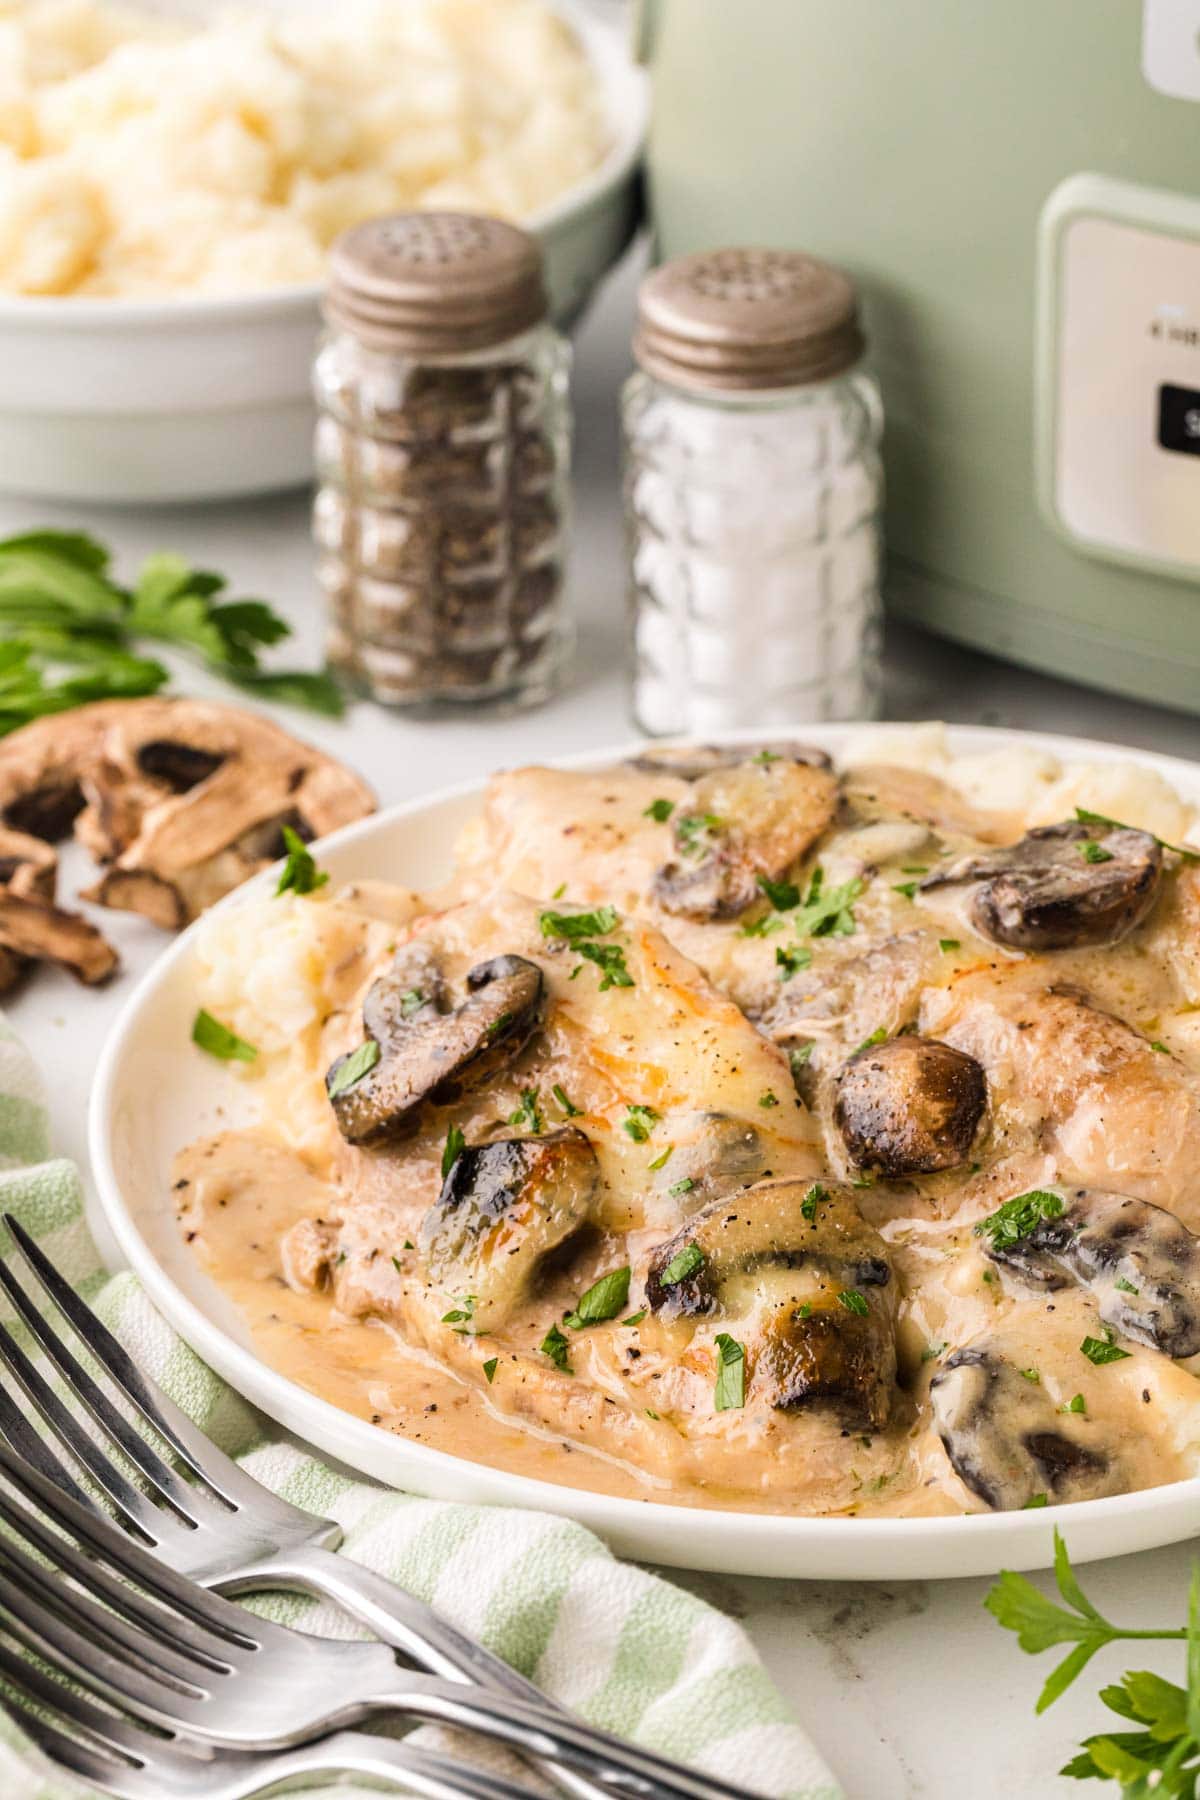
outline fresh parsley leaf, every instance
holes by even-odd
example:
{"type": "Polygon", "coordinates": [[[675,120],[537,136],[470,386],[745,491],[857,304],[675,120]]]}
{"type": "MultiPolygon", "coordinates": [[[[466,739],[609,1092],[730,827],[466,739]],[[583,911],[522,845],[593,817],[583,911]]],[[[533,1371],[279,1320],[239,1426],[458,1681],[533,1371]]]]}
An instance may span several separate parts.
{"type": "Polygon", "coordinates": [[[461,1334],[466,1335],[466,1328],[473,1320],[477,1298],[473,1295],[466,1295],[456,1301],[454,1307],[442,1316],[441,1322],[455,1324],[461,1334]]]}
{"type": "Polygon", "coordinates": [[[723,820],[712,814],[679,815],[674,824],[675,840],[681,855],[691,858],[700,858],[710,846],[712,836],[723,828],[723,820]]]}
{"type": "Polygon", "coordinates": [[[489,1385],[493,1384],[498,1365],[499,1357],[493,1356],[483,1362],[482,1366],[485,1377],[489,1385]]]}
{"type": "Polygon", "coordinates": [[[510,1126],[527,1128],[532,1135],[538,1135],[544,1130],[544,1119],[540,1108],[538,1091],[535,1087],[521,1090],[519,1107],[509,1116],[507,1121],[510,1126]]]}
{"type": "Polygon", "coordinates": [[[671,1185],[668,1190],[669,1194],[673,1197],[679,1197],[691,1191],[696,1185],[694,1178],[685,1176],[671,1185]]]}
{"type": "Polygon", "coordinates": [[[570,1118],[582,1116],[582,1110],[573,1104],[560,1084],[554,1084],[551,1090],[554,1099],[565,1117],[570,1118]]]}
{"type": "Polygon", "coordinates": [[[1136,1295],[1141,1291],[1127,1279],[1121,1275],[1115,1282],[1116,1289],[1125,1292],[1136,1295]]]}
{"type": "Polygon", "coordinates": [[[541,1353],[546,1356],[561,1372],[574,1373],[569,1361],[569,1341],[556,1325],[552,1325],[539,1347],[541,1353]]]}
{"type": "Polygon", "coordinates": [[[948,1347],[948,1342],[943,1340],[937,1343],[928,1343],[921,1352],[921,1362],[924,1363],[938,1359],[948,1347]]]}
{"type": "Polygon", "coordinates": [[[717,1369],[714,1391],[714,1408],[719,1411],[743,1408],[745,1401],[745,1347],[725,1332],[716,1335],[717,1369]]]}
{"type": "Polygon", "coordinates": [[[381,1055],[381,1045],[373,1038],[368,1038],[337,1064],[327,1085],[327,1096],[331,1101],[349,1089],[379,1063],[381,1055]]]}
{"type": "Polygon", "coordinates": [[[944,953],[950,953],[958,950],[962,947],[960,940],[953,938],[941,938],[939,941],[939,948],[944,953]]]}
{"type": "Polygon", "coordinates": [[[793,910],[799,905],[801,897],[800,890],[795,884],[789,881],[776,881],[760,874],[756,877],[757,885],[776,912],[785,912],[793,910]]]}
{"type": "Polygon", "coordinates": [[[1167,1045],[1159,1040],[1152,1040],[1150,1046],[1152,1050],[1158,1053],[1166,1055],[1170,1055],[1171,1053],[1167,1045]]]}
{"type": "Polygon", "coordinates": [[[633,1327],[639,1324],[646,1316],[646,1309],[643,1308],[622,1320],[622,1325],[626,1327],[633,1327]]]}
{"type": "Polygon", "coordinates": [[[664,823],[669,820],[675,809],[674,802],[664,798],[656,798],[644,809],[643,816],[650,818],[659,823],[664,823]]]}
{"type": "Polygon", "coordinates": [[[775,952],[775,962],[781,969],[781,980],[788,980],[797,972],[809,966],[812,961],[812,952],[807,946],[795,945],[791,946],[777,946],[775,952]]]}
{"type": "Polygon", "coordinates": [[[705,1253],[695,1242],[684,1245],[669,1261],[659,1277],[659,1286],[668,1287],[676,1285],[690,1277],[703,1267],[706,1261],[705,1253]]]}
{"type": "Polygon", "coordinates": [[[196,1012],[192,1030],[192,1041],[203,1050],[219,1059],[253,1062],[259,1054],[257,1048],[246,1041],[220,1022],[203,1008],[196,1012]]]}
{"type": "Polygon", "coordinates": [[[976,1236],[987,1235],[993,1249],[1002,1249],[1018,1242],[1031,1233],[1041,1220],[1059,1217],[1065,1211],[1065,1202],[1058,1194],[1044,1190],[1032,1190],[1007,1200],[993,1213],[976,1224],[973,1229],[976,1236]]]}
{"type": "Polygon", "coordinates": [[[308,895],[329,882],[329,874],[319,868],[308,847],[291,826],[283,825],[282,834],[287,853],[276,891],[276,897],[290,890],[300,895],[308,895]]]}
{"type": "Polygon", "coordinates": [[[1079,847],[1081,853],[1088,864],[1097,865],[1113,860],[1113,854],[1096,841],[1090,839],[1082,842],[1079,847]]]}
{"type": "Polygon", "coordinates": [[[1030,1510],[1042,1508],[1048,1506],[1048,1496],[1044,1493],[1039,1493],[1033,1495],[1023,1503],[1022,1510],[1030,1510]]]}
{"type": "Polygon", "coordinates": [[[819,866],[813,870],[808,893],[796,917],[797,936],[851,936],[856,930],[852,904],[864,890],[864,880],[857,876],[825,893],[823,886],[823,871],[819,866]]]}
{"type": "MultiPolygon", "coordinates": [[[[1112,829],[1128,830],[1143,829],[1131,827],[1119,821],[1087,809],[1075,807],[1075,816],[1077,821],[1091,825],[1099,825],[1112,829]]],[[[1181,857],[1185,863],[1200,863],[1200,852],[1170,843],[1150,833],[1161,848],[1181,857]]]]}
{"type": "Polygon", "coordinates": [[[801,1203],[801,1214],[806,1221],[811,1222],[815,1220],[818,1205],[829,1199],[828,1191],[821,1183],[814,1183],[807,1190],[801,1203]]]}
{"type": "Polygon", "coordinates": [[[662,1152],[647,1165],[650,1171],[657,1171],[663,1168],[673,1153],[674,1145],[668,1144],[662,1152]]]}
{"type": "Polygon", "coordinates": [[[1040,1372],[1036,1367],[1030,1366],[1019,1370],[1019,1372],[1024,1379],[1031,1383],[1036,1384],[1040,1383],[1040,1372]]]}
{"type": "Polygon", "coordinates": [[[763,915],[760,918],[748,921],[739,928],[739,936],[745,938],[764,938],[780,931],[784,928],[785,920],[778,914],[771,912],[763,915]]]}
{"type": "Polygon", "coordinates": [[[869,1304],[864,1295],[857,1289],[840,1290],[836,1296],[840,1304],[847,1310],[859,1316],[867,1316],[869,1312],[869,1304]]]}
{"type": "Polygon", "coordinates": [[[554,900],[562,898],[566,891],[567,885],[565,881],[559,884],[550,897],[554,900]]]}
{"type": "Polygon", "coordinates": [[[1115,1342],[1113,1333],[1109,1331],[1105,1337],[1084,1336],[1079,1348],[1085,1357],[1096,1366],[1101,1366],[1128,1358],[1131,1353],[1119,1347],[1115,1342]]]}
{"type": "Polygon", "coordinates": [[[603,992],[613,987],[632,988],[635,983],[626,966],[624,950],[617,945],[602,945],[589,942],[582,942],[575,945],[577,952],[600,969],[602,976],[598,991],[603,992]]]}
{"type": "Polygon", "coordinates": [[[772,1090],[767,1090],[759,1097],[758,1104],[760,1108],[766,1109],[770,1109],[779,1105],[778,1099],[772,1090]]]}
{"type": "Polygon", "coordinates": [[[919,885],[918,881],[911,881],[892,885],[892,890],[913,902],[919,885]]]}
{"type": "Polygon", "coordinates": [[[572,1330],[579,1330],[588,1325],[605,1321],[614,1317],[624,1308],[628,1300],[631,1275],[630,1266],[611,1271],[597,1280],[579,1299],[573,1312],[567,1315],[565,1322],[572,1330]]]}
{"type": "Polygon", "coordinates": [[[1086,1414],[1087,1409],[1085,1397],[1081,1393],[1077,1393],[1067,1402],[1062,1406],[1061,1411],[1065,1413],[1078,1414],[1086,1414]]]}
{"type": "Polygon", "coordinates": [[[569,913],[545,909],[539,916],[539,925],[542,935],[548,939],[560,939],[577,946],[581,940],[610,934],[620,922],[620,915],[612,906],[602,906],[593,910],[569,913]]]}
{"type": "Polygon", "coordinates": [[[655,1124],[659,1121],[660,1115],[652,1106],[637,1104],[629,1104],[626,1109],[627,1116],[622,1123],[622,1129],[635,1143],[643,1143],[647,1141],[655,1124]]]}
{"type": "Polygon", "coordinates": [[[800,1072],[810,1061],[815,1047],[815,1040],[810,1040],[800,1046],[787,1050],[789,1062],[794,1079],[800,1072]]]}
{"type": "Polygon", "coordinates": [[[760,750],[750,759],[753,764],[759,766],[768,766],[772,763],[782,759],[780,754],[765,747],[760,750]]]}
{"type": "Polygon", "coordinates": [[[420,989],[410,989],[401,996],[401,1017],[409,1018],[419,1011],[425,1003],[425,998],[420,989]]]}
{"type": "Polygon", "coordinates": [[[444,1179],[448,1177],[455,1163],[466,1147],[464,1134],[457,1125],[451,1124],[448,1129],[441,1162],[441,1172],[444,1179]]]}
{"type": "Polygon", "coordinates": [[[859,1044],[853,1054],[856,1055],[867,1049],[887,1041],[888,1035],[886,1028],[878,1027],[865,1039],[859,1044]]]}

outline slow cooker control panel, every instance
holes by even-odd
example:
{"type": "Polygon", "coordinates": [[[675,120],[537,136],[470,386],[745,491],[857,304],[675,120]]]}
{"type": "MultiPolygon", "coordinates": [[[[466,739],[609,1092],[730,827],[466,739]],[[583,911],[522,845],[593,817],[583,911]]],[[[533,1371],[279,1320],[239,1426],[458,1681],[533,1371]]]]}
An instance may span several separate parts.
{"type": "Polygon", "coordinates": [[[1091,176],[1075,176],[1055,191],[1042,216],[1039,268],[1037,388],[1039,502],[1053,525],[1082,551],[1193,580],[1200,576],[1200,204],[1179,195],[1091,176]]]}

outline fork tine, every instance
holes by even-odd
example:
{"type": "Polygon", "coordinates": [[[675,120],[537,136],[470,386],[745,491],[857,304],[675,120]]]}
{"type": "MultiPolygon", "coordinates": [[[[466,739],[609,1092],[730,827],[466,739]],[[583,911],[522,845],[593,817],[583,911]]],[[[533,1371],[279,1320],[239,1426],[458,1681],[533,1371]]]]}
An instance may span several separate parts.
{"type": "MultiPolygon", "coordinates": [[[[90,1475],[121,1511],[134,1529],[150,1543],[156,1542],[161,1534],[154,1529],[155,1521],[162,1517],[158,1510],[107,1458],[71,1413],[65,1407],[5,1327],[0,1323],[0,1357],[11,1371],[24,1393],[63,1447],[90,1475]]],[[[57,1460],[36,1433],[29,1433],[42,1449],[47,1460],[57,1460]]],[[[79,1488],[73,1483],[63,1491],[80,1493],[79,1488]]]]}
{"type": "MultiPolygon", "coordinates": [[[[143,1437],[133,1429],[71,1352],[28,1296],[10,1267],[0,1258],[0,1283],[18,1314],[98,1426],[184,1521],[190,1522],[198,1497],[155,1453],[143,1437]]],[[[30,1396],[59,1436],[59,1429],[42,1408],[32,1392],[30,1396]]],[[[107,1489],[107,1481],[89,1464],[89,1471],[107,1489]]],[[[124,1483],[128,1494],[135,1491],[124,1483]]],[[[18,1369],[18,1378],[26,1385],[18,1369]]]]}
{"type": "Polygon", "coordinates": [[[23,1703],[26,1697],[18,1690],[16,1694],[0,1691],[0,1708],[50,1761],[111,1794],[125,1793],[126,1789],[114,1784],[120,1779],[121,1765],[113,1757],[60,1732],[31,1707],[23,1703]]]}
{"type": "Polygon", "coordinates": [[[237,1507],[239,1489],[259,1506],[270,1492],[244,1473],[197,1429],[184,1413],[157,1384],[138,1369],[120,1343],[62,1277],[13,1214],[5,1212],[2,1219],[43,1290],[122,1393],[211,1491],[228,1506],[237,1507]]]}
{"type": "Polygon", "coordinates": [[[37,1706],[49,1709],[107,1750],[136,1759],[145,1754],[146,1747],[163,1743],[163,1738],[135,1724],[126,1715],[99,1708],[77,1688],[54,1678],[30,1658],[19,1653],[16,1647],[0,1638],[0,1676],[19,1689],[37,1706]]]}
{"type": "Polygon", "coordinates": [[[95,1510],[94,1503],[71,1477],[47,1444],[32,1428],[15,1406],[0,1407],[0,1430],[7,1436],[14,1451],[83,1506],[95,1510]]]}

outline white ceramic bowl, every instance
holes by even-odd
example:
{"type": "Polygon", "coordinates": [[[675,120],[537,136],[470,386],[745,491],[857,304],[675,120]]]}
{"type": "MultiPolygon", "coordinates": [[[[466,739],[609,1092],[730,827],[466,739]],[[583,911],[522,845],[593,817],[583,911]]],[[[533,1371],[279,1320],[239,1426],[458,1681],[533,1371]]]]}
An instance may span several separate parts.
{"type": "MultiPolygon", "coordinates": [[[[525,1506],[572,1517],[603,1535],[619,1553],[670,1565],[773,1577],[890,1580],[984,1575],[1050,1565],[1055,1525],[1063,1531],[1075,1562],[1143,1550],[1195,1536],[1200,1515],[1200,1478],[1142,1492],[1041,1510],[927,1519],[818,1519],[693,1509],[605,1496],[491,1469],[391,1434],[319,1398],[261,1361],[234,1306],[203,1272],[183,1242],[168,1202],[170,1160],[184,1142],[253,1117],[252,1092],[221,1064],[188,1046],[196,999],[191,975],[195,928],[173,944],[134,991],[111,1033],[97,1071],[89,1116],[90,1163],[104,1217],[123,1255],[162,1311],[201,1356],[273,1419],[342,1461],[388,1484],[438,1498],[525,1506]]],[[[336,882],[374,877],[422,888],[445,879],[456,834],[480,805],[481,788],[473,785],[400,806],[335,833],[318,847],[320,860],[336,882]]],[[[1157,770],[1185,796],[1200,804],[1200,765],[1082,740],[970,727],[950,729],[951,750],[964,754],[1018,742],[1051,751],[1064,761],[1136,760],[1157,770]]],[[[803,727],[803,736],[836,754],[857,726],[803,727]]],[[[221,903],[235,908],[246,894],[269,889],[277,877],[270,871],[221,903]]],[[[629,748],[564,760],[563,766],[594,766],[633,752],[629,748]]],[[[725,734],[729,741],[752,741],[759,732],[725,734]]]]}
{"type": "MultiPolygon", "coordinates": [[[[0,297],[0,490],[57,500],[127,503],[214,500],[303,485],[312,475],[310,371],[319,328],[319,286],[308,284],[225,298],[142,300],[0,297]]],[[[598,280],[628,244],[637,223],[639,166],[648,112],[647,76],[631,60],[624,31],[579,0],[552,0],[579,34],[600,82],[613,145],[600,169],[525,222],[542,239],[553,314],[564,325],[574,321],[598,280]]]]}

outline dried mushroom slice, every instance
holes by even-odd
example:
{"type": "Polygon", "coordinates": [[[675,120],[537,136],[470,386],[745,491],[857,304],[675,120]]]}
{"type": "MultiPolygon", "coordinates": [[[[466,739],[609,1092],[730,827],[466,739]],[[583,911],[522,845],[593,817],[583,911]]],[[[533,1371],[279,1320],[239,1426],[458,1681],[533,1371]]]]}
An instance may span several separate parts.
{"type": "Polygon", "coordinates": [[[832,768],[831,758],[823,750],[792,740],[781,740],[730,746],[698,745],[647,750],[631,760],[628,765],[639,772],[671,776],[687,782],[694,782],[717,771],[733,768],[745,763],[767,763],[784,760],[824,769],[832,768]]]}
{"type": "Polygon", "coordinates": [[[926,889],[961,882],[979,883],[967,908],[973,926],[989,940],[1020,950],[1037,951],[1117,944],[1146,919],[1157,897],[1163,877],[1163,848],[1151,834],[1121,826],[1111,827],[1071,821],[1034,829],[1008,848],[969,854],[930,875],[920,884],[926,889]]]}
{"type": "Polygon", "coordinates": [[[645,1284],[647,1305],[664,1318],[712,1316],[751,1321],[755,1336],[753,1390],[782,1411],[818,1404],[832,1407],[850,1428],[879,1428],[889,1416],[895,1383],[894,1288],[885,1242],[860,1216],[851,1186],[831,1182],[765,1181],[709,1205],[650,1255],[645,1284]]]}
{"type": "Polygon", "coordinates": [[[844,1064],[834,1080],[833,1118],[854,1164],[889,1179],[948,1170],[966,1161],[986,1108],[987,1090],[984,1070],[974,1058],[940,1041],[907,1035],[862,1048],[844,1064]]]}
{"type": "Polygon", "coordinates": [[[29,962],[48,961],[65,968],[86,985],[99,985],[114,973],[118,960],[116,952],[99,931],[85,919],[41,899],[28,897],[0,888],[0,948],[6,953],[0,976],[7,974],[9,987],[29,962]]]}
{"type": "Polygon", "coordinates": [[[466,978],[466,996],[449,1010],[441,981],[433,992],[425,948],[406,946],[398,954],[391,969],[370,986],[364,1004],[365,1043],[337,1059],[326,1074],[326,1086],[341,1135],[350,1143],[369,1146],[405,1136],[415,1128],[418,1108],[426,1101],[444,1102],[482,1083],[521,1052],[541,1022],[545,982],[538,966],[516,955],[499,956],[471,969],[466,978]]]}
{"type": "Polygon", "coordinates": [[[375,803],[365,784],[334,761],[258,715],[202,702],[152,700],[129,703],[103,734],[102,751],[83,778],[89,801],[76,832],[110,867],[88,896],[107,906],[136,911],[167,928],[179,926],[283,853],[285,824],[307,842],[367,814],[375,803]]]}
{"type": "Polygon", "coordinates": [[[838,791],[836,778],[825,769],[781,758],[767,762],[742,762],[717,769],[695,781],[686,805],[677,806],[671,820],[675,857],[659,870],[653,884],[653,897],[669,913],[707,921],[736,917],[760,898],[759,877],[778,881],[805,856],[835,817],[838,791]]]}
{"type": "Polygon", "coordinates": [[[542,1136],[498,1141],[462,1149],[448,1173],[440,1195],[423,1220],[418,1244],[430,1281],[451,1296],[470,1295],[472,1326],[477,1332],[497,1329],[536,1288],[539,1273],[548,1258],[577,1235],[589,1224],[600,1175],[597,1159],[587,1136],[572,1126],[542,1136]]]}
{"type": "Polygon", "coordinates": [[[1177,1360],[1200,1354],[1200,1239],[1168,1210],[1127,1195],[1088,1188],[1070,1190],[1059,1214],[1040,1217],[1031,1231],[1011,1242],[996,1243],[987,1250],[991,1259],[1035,1289],[1050,1290],[1077,1284],[1096,1298],[1100,1319],[1123,1335],[1177,1360]]]}
{"type": "Polygon", "coordinates": [[[1043,1495],[1064,1503],[1123,1491],[1129,1484],[1119,1456],[1105,1440],[1098,1424],[1083,1414],[1061,1413],[1041,1383],[1029,1381],[995,1344],[986,1343],[955,1350],[932,1381],[930,1389],[934,1423],[953,1468],[968,1489],[995,1510],[1019,1510],[1043,1495]]]}

